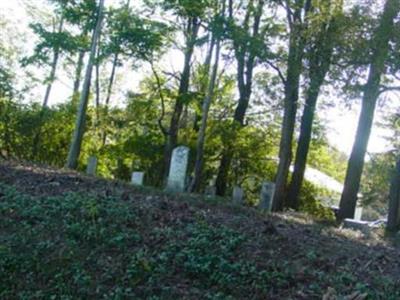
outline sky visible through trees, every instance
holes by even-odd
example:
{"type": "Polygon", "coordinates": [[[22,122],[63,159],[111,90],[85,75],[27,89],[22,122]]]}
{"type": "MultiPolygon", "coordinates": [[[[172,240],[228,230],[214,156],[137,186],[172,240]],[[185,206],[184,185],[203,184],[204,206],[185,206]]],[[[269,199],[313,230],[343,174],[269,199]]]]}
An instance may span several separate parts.
{"type": "MultiPolygon", "coordinates": [[[[329,141],[340,150],[349,154],[353,142],[361,103],[357,100],[349,106],[342,103],[332,107],[325,111],[321,112],[322,116],[327,121],[329,141]]],[[[12,0],[10,1],[0,1],[0,9],[3,14],[8,12],[13,14],[13,16],[17,21],[18,30],[27,37],[27,43],[23,45],[26,50],[33,48],[34,35],[27,28],[29,23],[33,17],[28,15],[24,4],[24,0],[12,0]]],[[[124,65],[119,75],[119,91],[114,91],[117,95],[114,99],[114,105],[118,105],[122,104],[116,99],[121,99],[126,89],[130,89],[135,90],[138,86],[142,75],[150,72],[148,65],[133,71],[129,65],[124,65]]],[[[374,126],[368,148],[368,152],[382,152],[390,148],[385,138],[390,135],[390,130],[374,126]]],[[[50,105],[57,104],[64,101],[64,96],[71,88],[71,84],[66,79],[66,75],[60,74],[54,84],[54,89],[50,97],[50,105]]],[[[168,67],[176,70],[180,70],[183,60],[181,51],[171,49],[168,53],[164,55],[161,61],[164,67],[168,67]]],[[[375,122],[378,125],[385,116],[385,112],[391,110],[397,106],[394,103],[399,96],[399,92],[393,92],[393,94],[387,95],[386,106],[378,108],[378,110],[375,122]]],[[[41,95],[42,89],[38,87],[35,91],[35,96],[41,95]]],[[[110,5],[119,2],[116,0],[109,0],[105,5],[110,5]]],[[[131,4],[140,7],[138,0],[131,4]]],[[[34,71],[40,74],[40,69],[34,71]]],[[[41,6],[46,10],[44,5],[39,5],[36,6],[41,6]]],[[[39,0],[44,3],[44,0],[39,0]]],[[[39,1],[34,2],[39,4],[39,1]]]]}

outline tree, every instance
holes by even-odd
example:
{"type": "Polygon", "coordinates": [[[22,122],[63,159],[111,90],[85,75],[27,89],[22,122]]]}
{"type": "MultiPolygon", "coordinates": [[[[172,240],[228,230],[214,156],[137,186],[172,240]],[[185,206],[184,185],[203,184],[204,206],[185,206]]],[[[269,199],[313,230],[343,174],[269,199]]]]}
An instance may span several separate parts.
{"type": "Polygon", "coordinates": [[[389,206],[388,213],[387,228],[390,232],[396,230],[400,228],[400,158],[396,165],[391,183],[390,189],[389,200],[389,206]]]}
{"type": "Polygon", "coordinates": [[[390,41],[393,37],[394,27],[394,21],[400,10],[400,2],[396,0],[387,0],[377,28],[372,39],[373,52],[371,60],[367,82],[363,88],[363,94],[362,105],[355,140],[348,163],[344,186],[339,207],[338,219],[353,218],[357,201],[357,195],[359,190],[361,177],[363,169],[366,150],[373,122],[376,103],[380,93],[380,88],[381,78],[385,71],[385,62],[388,57],[390,45],[390,41]]]}
{"type": "MultiPolygon", "coordinates": [[[[122,60],[134,60],[134,65],[139,61],[150,62],[151,66],[156,61],[164,46],[169,34],[170,28],[163,22],[148,20],[150,19],[137,15],[129,6],[129,0],[121,8],[110,8],[104,32],[104,37],[103,48],[101,52],[101,62],[111,57],[112,65],[111,70],[106,89],[106,94],[104,104],[104,118],[106,118],[108,113],[109,105],[111,99],[117,68],[122,64],[122,60]]],[[[103,129],[102,140],[103,147],[106,141],[106,133],[103,129]]]]}
{"type": "Polygon", "coordinates": [[[196,44],[198,41],[198,35],[204,13],[207,6],[207,1],[201,0],[194,3],[189,1],[169,0],[164,1],[164,7],[167,9],[173,10],[176,15],[184,20],[184,37],[185,41],[184,52],[184,62],[182,71],[179,82],[179,87],[169,127],[167,131],[167,139],[164,152],[163,177],[166,178],[168,174],[172,152],[178,141],[178,136],[181,117],[185,103],[187,103],[190,97],[189,92],[191,65],[192,57],[196,44]]]}
{"type": "Polygon", "coordinates": [[[297,106],[299,95],[299,84],[302,71],[302,65],[304,53],[304,49],[306,44],[306,32],[308,25],[308,15],[311,9],[312,4],[312,0],[297,0],[290,4],[290,1],[286,1],[287,16],[289,27],[289,40],[287,64],[286,77],[284,80],[284,113],[281,131],[281,137],[279,149],[279,162],[275,182],[276,185],[272,209],[275,211],[282,210],[284,206],[284,202],[286,195],[286,187],[292,156],[292,143],[296,120],[297,106]]]}
{"type": "Polygon", "coordinates": [[[312,43],[306,51],[308,66],[309,81],[306,93],[306,98],[300,128],[300,134],[298,140],[293,173],[289,187],[287,196],[286,203],[290,208],[298,209],[299,205],[299,195],[303,180],[311,138],[313,123],[317,100],[322,86],[331,64],[332,55],[335,44],[339,34],[340,15],[342,11],[342,1],[331,1],[329,0],[317,7],[320,12],[315,23],[310,25],[317,33],[311,32],[315,37],[311,39],[312,43]]]}
{"type": "Polygon", "coordinates": [[[212,56],[214,45],[216,50],[215,49],[214,62],[212,68],[210,77],[208,81],[208,86],[204,100],[202,106],[201,124],[199,129],[196,148],[196,157],[194,171],[194,177],[191,184],[190,189],[192,191],[198,191],[200,186],[202,172],[204,161],[204,147],[206,136],[207,123],[209,110],[214,96],[214,91],[216,83],[217,77],[219,60],[220,58],[221,42],[223,31],[222,24],[221,20],[223,19],[225,11],[225,1],[223,4],[222,10],[216,18],[216,23],[212,33],[211,44],[209,48],[209,52],[206,59],[206,65],[209,64],[209,59],[210,61],[212,56]]]}
{"type": "Polygon", "coordinates": [[[104,0],[100,0],[98,8],[97,19],[96,26],[93,32],[92,37],[90,54],[85,76],[84,84],[82,89],[76,122],[75,128],[73,136],[68,155],[66,166],[67,168],[76,169],[78,164],[78,160],[80,153],[82,141],[85,129],[85,120],[90,88],[91,76],[94,61],[96,53],[97,42],[101,29],[102,20],[103,16],[104,0]]]}
{"type": "MultiPolygon", "coordinates": [[[[55,45],[55,47],[53,51],[53,59],[51,65],[51,69],[50,74],[48,79],[48,83],[45,94],[42,106],[47,107],[50,94],[52,87],[52,85],[55,79],[56,71],[60,53],[60,47],[59,45],[55,45]]],[[[62,33],[64,19],[61,17],[60,19],[57,33],[60,34],[62,33]]]]}
{"type": "Polygon", "coordinates": [[[96,25],[96,19],[97,7],[96,0],[77,0],[73,1],[57,0],[50,0],[64,6],[63,17],[67,23],[77,28],[78,33],[74,36],[75,44],[75,51],[71,54],[77,54],[77,59],[75,64],[75,69],[73,81],[73,87],[72,100],[77,102],[79,95],[79,91],[84,63],[84,59],[87,52],[90,51],[90,40],[89,33],[93,31],[96,25]]]}
{"type": "Polygon", "coordinates": [[[245,13],[244,22],[238,25],[234,19],[233,8],[233,1],[230,0],[228,8],[228,31],[229,37],[232,41],[235,56],[237,65],[237,81],[239,96],[238,102],[234,114],[231,129],[231,135],[226,140],[222,153],[216,183],[217,195],[224,195],[226,191],[229,171],[234,153],[231,143],[235,139],[235,135],[239,129],[245,125],[244,121],[247,109],[249,105],[252,90],[253,72],[257,59],[261,54],[264,36],[266,33],[266,28],[261,28],[261,19],[264,6],[264,0],[259,0],[256,5],[253,1],[249,1],[245,13]]]}

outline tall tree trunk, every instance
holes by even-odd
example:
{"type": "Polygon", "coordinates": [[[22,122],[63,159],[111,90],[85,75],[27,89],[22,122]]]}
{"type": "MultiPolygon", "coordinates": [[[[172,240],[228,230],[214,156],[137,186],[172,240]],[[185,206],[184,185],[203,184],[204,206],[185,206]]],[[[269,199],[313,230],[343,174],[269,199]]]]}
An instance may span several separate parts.
{"type": "Polygon", "coordinates": [[[114,83],[115,76],[118,62],[118,53],[115,53],[114,56],[111,73],[110,76],[108,85],[107,89],[107,93],[105,101],[106,108],[108,108],[109,103],[111,98],[113,85],[114,83]]]}
{"type": "Polygon", "coordinates": [[[322,84],[331,64],[331,59],[339,26],[338,17],[342,12],[342,3],[334,6],[333,14],[324,17],[328,19],[320,25],[320,31],[317,35],[314,43],[309,52],[309,67],[310,79],[300,127],[300,135],[298,141],[293,173],[289,187],[286,202],[288,206],[295,209],[299,209],[299,196],[304,177],[306,166],[308,153],[311,139],[313,122],[318,98],[322,84]]]}
{"type": "Polygon", "coordinates": [[[397,162],[394,174],[391,182],[389,198],[388,220],[387,221],[387,230],[394,231],[400,229],[400,158],[397,162]]]}
{"type": "Polygon", "coordinates": [[[184,58],[184,64],[183,71],[181,75],[177,99],[176,99],[173,113],[171,118],[166,145],[165,144],[164,157],[163,174],[165,180],[168,174],[172,151],[177,144],[178,138],[179,125],[184,104],[188,94],[189,86],[191,65],[191,61],[194,49],[195,43],[200,25],[200,20],[196,17],[192,17],[188,20],[187,29],[186,31],[188,36],[186,42],[186,46],[184,58]]]}
{"type": "MultiPolygon", "coordinates": [[[[204,68],[204,73],[202,77],[201,75],[200,82],[201,82],[199,90],[205,94],[206,96],[209,83],[211,68],[211,62],[212,56],[214,52],[215,42],[215,37],[212,33],[211,36],[209,40],[209,46],[205,60],[203,64],[204,68]]],[[[202,112],[198,113],[196,109],[193,124],[193,130],[197,132],[198,133],[200,129],[199,122],[201,125],[202,116],[202,112]]],[[[203,103],[202,101],[199,105],[203,108],[203,103]]]]}
{"type": "Polygon", "coordinates": [[[79,90],[81,78],[82,68],[83,70],[83,63],[85,54],[85,50],[81,50],[78,55],[78,58],[76,66],[74,83],[73,84],[73,94],[72,98],[73,100],[78,97],[76,96],[79,94],[79,90]]]}
{"type": "MultiPolygon", "coordinates": [[[[46,108],[48,105],[48,103],[53,83],[54,83],[57,67],[60,53],[60,49],[61,48],[57,47],[54,49],[53,56],[53,60],[52,62],[50,74],[48,78],[48,83],[45,94],[44,99],[42,104],[42,108],[46,108]]],[[[63,29],[63,18],[61,17],[57,33],[61,33],[63,29]]]]}
{"type": "Polygon", "coordinates": [[[317,101],[322,80],[320,80],[320,83],[309,83],[315,85],[309,89],[301,121],[300,134],[297,147],[294,167],[294,171],[292,176],[290,185],[288,190],[287,201],[288,206],[294,209],[298,209],[299,205],[299,196],[304,177],[308,153],[311,139],[312,131],[312,127],[316,106],[317,101]]]}
{"type": "MultiPolygon", "coordinates": [[[[99,122],[99,118],[100,100],[100,50],[99,48],[101,47],[97,47],[96,61],[95,66],[95,100],[96,114],[97,122],[99,122]]],[[[100,36],[99,38],[98,46],[100,43],[100,36]]]]}
{"type": "Polygon", "coordinates": [[[91,44],[91,49],[88,64],[86,70],[85,78],[82,90],[80,97],[80,101],[75,128],[67,159],[66,166],[67,168],[76,169],[78,164],[78,160],[80,153],[82,141],[85,129],[85,125],[86,113],[89,95],[90,87],[91,76],[93,65],[95,59],[97,43],[98,39],[101,29],[102,20],[103,16],[104,0],[100,0],[98,11],[96,26],[93,32],[91,44]]]}
{"type": "Polygon", "coordinates": [[[10,115],[13,110],[11,106],[11,100],[7,99],[4,104],[4,108],[1,112],[3,115],[2,119],[4,119],[4,135],[3,133],[4,148],[6,152],[5,157],[8,158],[12,156],[11,149],[12,149],[11,142],[12,142],[11,133],[10,127],[11,121],[10,115]]]}
{"type": "Polygon", "coordinates": [[[377,29],[373,37],[373,54],[367,82],[364,87],[361,112],[359,119],[355,140],[349,160],[344,184],[344,188],[341,197],[338,215],[338,219],[353,218],[357,202],[357,196],[359,189],[364,163],[364,159],[372,126],[376,104],[379,94],[381,77],[385,69],[385,62],[387,58],[389,50],[389,42],[392,37],[394,30],[394,20],[398,14],[400,9],[400,1],[396,0],[387,0],[377,29]]]}
{"type": "MultiPolygon", "coordinates": [[[[234,140],[240,128],[244,126],[244,120],[249,103],[252,91],[253,70],[254,68],[256,56],[254,50],[254,45],[245,46],[240,40],[235,40],[233,41],[237,65],[237,76],[239,95],[238,105],[237,106],[234,113],[234,119],[231,128],[233,134],[231,140],[234,140]]],[[[223,149],[216,181],[216,193],[221,196],[225,195],[228,184],[228,177],[232,159],[234,155],[234,150],[229,141],[223,149]]],[[[264,5],[264,0],[259,0],[257,7],[255,9],[251,0],[249,2],[243,25],[245,29],[249,29],[249,22],[251,14],[254,14],[254,22],[252,28],[252,38],[258,37],[259,33],[260,22],[264,5]]],[[[232,9],[233,5],[232,0],[230,0],[228,8],[229,14],[229,18],[233,21],[232,9]]]]}
{"type": "MultiPolygon", "coordinates": [[[[106,118],[108,114],[109,104],[111,97],[112,93],[112,89],[114,81],[116,71],[118,60],[118,53],[115,53],[114,56],[112,68],[111,72],[107,89],[107,93],[105,101],[105,110],[104,117],[106,118]]],[[[102,142],[102,147],[104,147],[106,143],[107,133],[105,129],[103,127],[102,142]]]]}
{"type": "MultiPolygon", "coordinates": [[[[306,19],[311,5],[311,1],[307,0],[305,6],[301,5],[297,8],[294,14],[294,22],[291,26],[291,30],[289,42],[289,52],[287,65],[287,71],[285,84],[284,113],[283,121],[281,131],[281,136],[279,152],[279,162],[275,182],[275,192],[272,206],[272,210],[278,211],[283,209],[286,195],[286,187],[292,156],[292,143],[295,126],[297,109],[297,104],[299,96],[299,85],[302,68],[302,62],[304,53],[304,49],[306,40],[304,32],[306,25],[306,19]],[[301,16],[304,9],[305,20],[301,21],[301,16]]],[[[296,4],[302,4],[304,1],[299,0],[296,4]]]]}
{"type": "MultiPolygon", "coordinates": [[[[216,43],[215,61],[212,70],[211,75],[208,81],[208,88],[202,107],[202,113],[201,124],[198,135],[196,150],[196,158],[194,170],[194,177],[190,189],[192,191],[198,191],[200,186],[203,166],[204,156],[204,146],[205,142],[207,125],[208,115],[211,104],[214,94],[214,92],[218,70],[219,57],[220,53],[220,42],[219,38],[216,43]]],[[[210,45],[210,51],[209,55],[211,56],[213,51],[213,47],[214,46],[210,45]]],[[[211,43],[214,43],[214,39],[212,39],[211,43]]]]}

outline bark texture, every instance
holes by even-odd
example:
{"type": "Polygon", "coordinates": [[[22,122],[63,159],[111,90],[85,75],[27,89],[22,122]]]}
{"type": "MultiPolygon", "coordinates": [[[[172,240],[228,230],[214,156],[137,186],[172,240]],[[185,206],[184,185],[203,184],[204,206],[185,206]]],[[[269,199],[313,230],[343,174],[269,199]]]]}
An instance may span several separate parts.
{"type": "Polygon", "coordinates": [[[364,87],[361,113],[359,119],[355,140],[349,160],[344,184],[344,188],[341,197],[338,215],[338,219],[353,218],[357,202],[357,195],[359,191],[361,177],[364,165],[364,160],[372,126],[376,104],[379,94],[381,77],[385,70],[385,62],[387,58],[389,50],[389,43],[394,31],[394,20],[399,13],[400,5],[400,1],[396,0],[387,0],[377,29],[373,37],[373,53],[367,82],[364,87]]]}
{"type": "MultiPolygon", "coordinates": [[[[208,89],[205,98],[203,102],[202,109],[201,124],[199,129],[197,142],[196,149],[196,157],[194,171],[194,177],[190,187],[190,191],[198,191],[200,187],[204,158],[204,147],[206,136],[206,132],[208,116],[209,111],[214,94],[214,92],[218,70],[218,66],[220,53],[220,42],[219,38],[216,42],[215,60],[212,69],[208,84],[208,89]]],[[[213,47],[211,44],[210,49],[210,57],[213,51],[213,47]]],[[[214,39],[212,39],[211,43],[214,43],[214,39]]]]}
{"type": "Polygon", "coordinates": [[[300,127],[300,133],[297,146],[293,173],[289,187],[286,202],[289,208],[298,209],[300,204],[299,197],[300,192],[303,181],[312,134],[312,128],[318,97],[326,75],[330,68],[332,55],[338,28],[338,18],[343,6],[339,4],[333,11],[333,16],[326,16],[327,20],[321,24],[320,31],[317,36],[315,43],[311,47],[308,57],[309,65],[309,83],[306,94],[306,99],[300,127]]]}
{"type": "Polygon", "coordinates": [[[273,211],[279,211],[283,209],[286,195],[287,182],[292,156],[292,145],[296,119],[297,106],[299,95],[299,85],[302,68],[302,63],[306,39],[304,31],[307,27],[307,16],[311,6],[311,1],[307,1],[300,0],[296,2],[296,8],[293,13],[288,13],[288,18],[290,26],[289,48],[286,77],[284,88],[285,95],[284,100],[284,114],[281,132],[281,136],[279,152],[279,162],[275,182],[276,186],[272,208],[273,211]]]}

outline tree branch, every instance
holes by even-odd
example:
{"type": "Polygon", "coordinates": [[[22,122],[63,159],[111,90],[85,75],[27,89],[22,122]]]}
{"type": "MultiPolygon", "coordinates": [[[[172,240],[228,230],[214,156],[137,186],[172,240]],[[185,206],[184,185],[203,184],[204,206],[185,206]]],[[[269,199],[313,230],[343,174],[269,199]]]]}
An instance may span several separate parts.
{"type": "Polygon", "coordinates": [[[400,91],[400,86],[381,86],[380,91],[379,89],[379,94],[380,94],[390,91],[400,91]]]}
{"type": "Polygon", "coordinates": [[[286,85],[286,79],[281,71],[279,67],[268,61],[267,60],[267,64],[272,68],[278,73],[278,75],[282,81],[284,85],[285,83],[286,85]]]}

